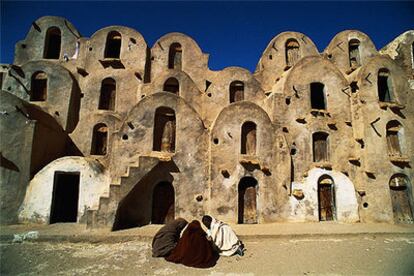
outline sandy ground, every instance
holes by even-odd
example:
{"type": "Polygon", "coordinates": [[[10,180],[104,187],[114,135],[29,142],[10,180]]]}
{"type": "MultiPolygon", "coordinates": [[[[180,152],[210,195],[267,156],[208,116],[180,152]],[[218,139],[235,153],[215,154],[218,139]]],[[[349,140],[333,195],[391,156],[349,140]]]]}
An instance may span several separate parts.
{"type": "Polygon", "coordinates": [[[195,269],[167,262],[163,259],[151,257],[150,241],[130,241],[119,243],[104,243],[32,242],[15,243],[5,242],[0,243],[1,255],[1,275],[177,275],[216,275],[220,276],[249,275],[321,275],[348,275],[352,274],[377,275],[401,275],[414,274],[414,237],[405,235],[392,237],[388,236],[362,235],[356,237],[314,238],[278,238],[250,240],[245,241],[247,251],[244,257],[221,257],[216,266],[208,269],[195,269]]]}

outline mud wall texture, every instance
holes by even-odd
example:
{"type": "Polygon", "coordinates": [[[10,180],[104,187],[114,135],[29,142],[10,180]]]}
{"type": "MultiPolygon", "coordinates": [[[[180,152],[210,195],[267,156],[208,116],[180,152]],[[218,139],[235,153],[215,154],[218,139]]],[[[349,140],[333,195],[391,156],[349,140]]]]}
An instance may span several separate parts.
{"type": "Polygon", "coordinates": [[[414,154],[414,118],[413,51],[414,31],[407,31],[379,51],[367,35],[357,30],[347,30],[336,35],[322,53],[310,38],[298,32],[284,32],[274,37],[265,48],[254,73],[239,67],[230,67],[215,72],[208,68],[208,56],[193,39],[182,33],[167,33],[150,47],[138,31],[122,26],[110,26],[99,30],[90,37],[82,37],[73,25],[64,18],[47,16],[34,21],[25,38],[16,43],[14,64],[1,66],[1,145],[2,151],[1,176],[1,223],[26,222],[48,223],[74,221],[93,227],[110,225],[115,230],[155,223],[162,224],[177,216],[192,219],[208,214],[232,223],[267,223],[281,221],[319,221],[412,223],[414,206],[412,185],[414,154]],[[63,192],[70,198],[65,206],[57,203],[63,192]]]}

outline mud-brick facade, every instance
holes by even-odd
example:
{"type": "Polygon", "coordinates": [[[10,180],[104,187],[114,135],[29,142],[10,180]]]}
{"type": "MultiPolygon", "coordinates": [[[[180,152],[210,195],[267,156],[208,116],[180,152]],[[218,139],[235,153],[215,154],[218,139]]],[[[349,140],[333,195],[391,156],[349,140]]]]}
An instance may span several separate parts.
{"type": "Polygon", "coordinates": [[[320,52],[308,36],[295,32],[284,32],[274,37],[266,47],[253,74],[244,68],[229,67],[217,72],[208,68],[209,57],[192,38],[180,33],[169,33],[149,47],[140,33],[128,27],[112,26],[101,29],[90,37],[84,37],[65,18],[46,16],[34,21],[25,39],[16,43],[14,63],[0,65],[1,89],[1,223],[39,223],[78,222],[92,227],[109,226],[115,230],[152,224],[161,224],[175,217],[193,219],[208,214],[232,223],[267,223],[287,221],[305,222],[314,221],[413,223],[414,102],[414,31],[407,31],[379,51],[367,35],[355,30],[343,31],[336,35],[324,51],[320,52]]]}

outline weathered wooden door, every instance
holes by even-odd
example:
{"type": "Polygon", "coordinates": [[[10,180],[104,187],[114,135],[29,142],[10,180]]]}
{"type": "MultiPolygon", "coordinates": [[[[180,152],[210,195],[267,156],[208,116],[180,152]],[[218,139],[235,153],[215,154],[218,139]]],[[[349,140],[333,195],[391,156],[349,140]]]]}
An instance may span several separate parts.
{"type": "Polygon", "coordinates": [[[330,221],[334,220],[334,213],[335,209],[334,200],[333,189],[333,185],[320,184],[318,188],[319,198],[319,220],[322,221],[330,221]]]}
{"type": "Polygon", "coordinates": [[[151,220],[152,224],[163,224],[168,222],[174,220],[175,212],[175,202],[174,189],[172,185],[168,182],[161,182],[155,186],[153,194],[152,207],[152,218],[151,220]]]}
{"type": "Polygon", "coordinates": [[[391,192],[392,205],[394,217],[394,221],[397,223],[413,223],[413,216],[412,209],[410,203],[409,197],[408,190],[406,186],[401,186],[399,187],[391,187],[390,194],[391,192]]]}
{"type": "Polygon", "coordinates": [[[239,185],[239,191],[238,214],[238,223],[245,224],[253,224],[257,223],[257,181],[253,178],[247,177],[242,179],[239,185]]]}

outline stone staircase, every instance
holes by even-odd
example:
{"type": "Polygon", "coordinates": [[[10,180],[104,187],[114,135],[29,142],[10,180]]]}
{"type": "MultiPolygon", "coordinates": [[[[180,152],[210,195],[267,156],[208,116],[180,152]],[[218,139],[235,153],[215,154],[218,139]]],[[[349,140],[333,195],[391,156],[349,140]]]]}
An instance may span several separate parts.
{"type": "Polygon", "coordinates": [[[125,174],[112,180],[109,190],[108,196],[101,196],[99,202],[99,206],[97,210],[87,210],[86,215],[86,224],[89,229],[93,228],[113,226],[115,216],[120,200],[124,198],[144,176],[148,173],[161,161],[159,157],[155,156],[140,156],[139,161],[128,166],[125,174]]]}

